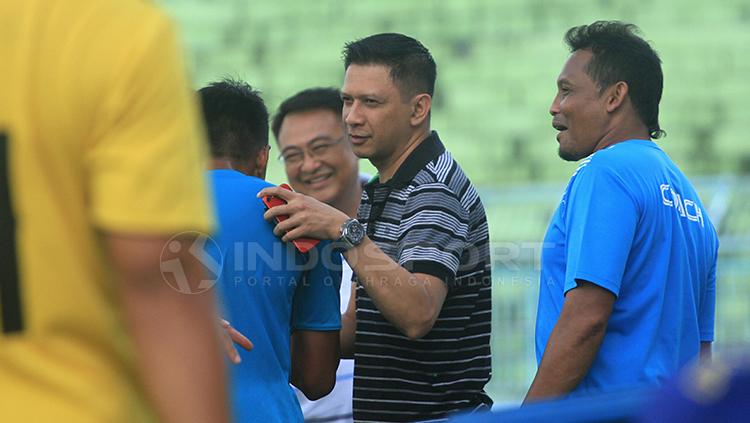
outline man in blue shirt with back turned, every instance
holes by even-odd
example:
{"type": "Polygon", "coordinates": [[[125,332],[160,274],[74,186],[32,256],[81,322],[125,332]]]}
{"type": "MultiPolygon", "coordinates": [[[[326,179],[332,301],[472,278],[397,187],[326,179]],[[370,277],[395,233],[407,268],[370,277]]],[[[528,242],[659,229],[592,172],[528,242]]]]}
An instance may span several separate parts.
{"type": "Polygon", "coordinates": [[[558,130],[559,154],[564,160],[582,161],[570,180],[545,237],[536,330],[536,342],[539,367],[525,401],[662,384],[682,366],[700,355],[708,358],[713,335],[718,237],[697,194],[683,173],[651,139],[664,135],[658,124],[658,109],[663,83],[660,58],[646,42],[635,34],[635,26],[618,22],[599,22],[570,29],[565,38],[572,52],[557,81],[558,91],[550,109],[553,127],[558,130]]]}
{"type": "Polygon", "coordinates": [[[219,227],[216,239],[223,255],[223,264],[218,286],[225,314],[235,327],[253,341],[253,351],[241,353],[242,362],[231,367],[231,399],[235,420],[239,422],[271,421],[302,422],[303,416],[290,382],[311,399],[321,398],[332,389],[339,360],[339,331],[341,324],[339,309],[339,289],[341,277],[341,258],[328,243],[321,243],[305,255],[297,251],[292,243],[284,243],[273,234],[273,227],[262,218],[266,208],[256,194],[262,189],[273,185],[264,181],[269,149],[268,140],[268,112],[261,98],[245,83],[234,81],[222,81],[199,90],[211,147],[212,160],[210,174],[219,227]]]}

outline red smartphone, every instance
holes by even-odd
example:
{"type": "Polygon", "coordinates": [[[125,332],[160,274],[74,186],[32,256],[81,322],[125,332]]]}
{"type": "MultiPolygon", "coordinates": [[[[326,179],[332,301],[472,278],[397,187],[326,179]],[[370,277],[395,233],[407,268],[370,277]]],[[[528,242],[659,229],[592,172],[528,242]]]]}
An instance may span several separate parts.
{"type": "MultiPolygon", "coordinates": [[[[319,239],[309,238],[299,238],[292,241],[299,252],[306,253],[313,248],[319,243],[319,239]]],[[[262,200],[267,209],[286,204],[286,201],[278,197],[272,196],[263,196],[262,200]]],[[[279,223],[289,218],[287,215],[280,215],[275,218],[276,222],[279,223]]],[[[278,186],[293,192],[292,188],[287,184],[282,184],[278,186]]]]}

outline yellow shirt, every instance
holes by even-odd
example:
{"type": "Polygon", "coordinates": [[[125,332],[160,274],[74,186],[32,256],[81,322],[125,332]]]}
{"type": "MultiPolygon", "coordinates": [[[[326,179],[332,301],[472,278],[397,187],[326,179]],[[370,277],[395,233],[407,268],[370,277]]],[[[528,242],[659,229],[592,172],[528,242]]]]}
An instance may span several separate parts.
{"type": "Polygon", "coordinates": [[[154,419],[135,373],[133,346],[126,334],[113,278],[100,237],[101,232],[172,235],[185,230],[209,231],[212,222],[204,173],[206,147],[195,101],[184,72],[184,65],[171,23],[150,3],[128,0],[13,0],[0,3],[0,258],[0,422],[139,422],[154,419]]]}

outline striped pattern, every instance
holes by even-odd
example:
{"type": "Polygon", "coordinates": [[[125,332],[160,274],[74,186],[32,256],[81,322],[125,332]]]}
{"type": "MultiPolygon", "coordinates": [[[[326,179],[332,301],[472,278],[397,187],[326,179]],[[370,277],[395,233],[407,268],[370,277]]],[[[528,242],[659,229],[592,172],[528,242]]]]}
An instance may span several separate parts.
{"type": "Polygon", "coordinates": [[[594,154],[590,155],[580,162],[573,174],[572,173],[571,179],[576,176],[579,172],[589,164],[593,156],[593,155],[594,154]]]}
{"type": "Polygon", "coordinates": [[[492,402],[483,389],[490,377],[491,287],[488,228],[484,209],[476,190],[434,133],[412,153],[393,179],[384,184],[375,181],[365,187],[358,217],[366,227],[370,238],[389,256],[412,272],[430,274],[446,281],[449,287],[449,293],[432,331],[422,339],[411,341],[385,320],[369,297],[361,280],[356,290],[357,326],[355,346],[354,421],[395,422],[425,420],[439,420],[452,412],[488,407],[492,402]]]}

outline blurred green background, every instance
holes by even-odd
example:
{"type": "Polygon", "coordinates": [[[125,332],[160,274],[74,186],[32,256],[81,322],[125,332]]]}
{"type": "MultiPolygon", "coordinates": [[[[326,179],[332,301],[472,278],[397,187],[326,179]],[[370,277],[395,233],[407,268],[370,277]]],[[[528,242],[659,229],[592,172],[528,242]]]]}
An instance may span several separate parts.
{"type": "MultiPolygon", "coordinates": [[[[196,88],[227,76],[241,78],[260,90],[272,114],[284,98],[311,86],[340,86],[343,78],[342,49],[345,42],[379,32],[402,32],[421,40],[432,52],[438,65],[438,80],[434,100],[432,125],[475,184],[480,188],[489,218],[494,251],[493,330],[493,378],[488,389],[498,402],[517,402],[522,398],[535,370],[533,334],[538,278],[538,248],[550,216],[575,165],[560,160],[548,109],[556,90],[555,80],[568,54],[561,37],[568,28],[601,19],[617,19],[637,24],[662,58],[666,80],[659,122],[669,135],[658,143],[695,182],[723,243],[719,267],[716,349],[720,352],[750,347],[750,148],[747,141],[750,89],[750,0],[719,0],[712,2],[692,0],[520,0],[428,1],[362,0],[354,2],[283,0],[269,1],[225,0],[161,0],[162,4],[179,25],[188,51],[196,88]]],[[[278,184],[285,180],[280,162],[272,161],[267,179],[278,184]]],[[[374,172],[368,162],[362,160],[363,171],[374,172]]]]}

